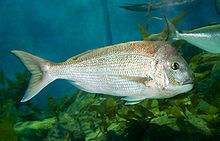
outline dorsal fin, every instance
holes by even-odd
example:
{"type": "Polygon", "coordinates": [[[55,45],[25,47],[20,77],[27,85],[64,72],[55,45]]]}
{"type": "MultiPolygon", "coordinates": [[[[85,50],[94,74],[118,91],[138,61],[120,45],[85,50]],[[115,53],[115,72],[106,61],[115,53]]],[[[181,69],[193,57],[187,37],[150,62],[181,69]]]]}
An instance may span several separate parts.
{"type": "MultiPolygon", "coordinates": [[[[176,27],[181,20],[189,13],[189,9],[188,11],[186,11],[182,13],[181,13],[178,15],[174,17],[169,21],[176,27]]],[[[161,37],[164,39],[166,39],[168,34],[168,26],[167,23],[163,30],[161,34],[161,37]]]]}
{"type": "Polygon", "coordinates": [[[78,59],[80,57],[84,55],[92,52],[93,51],[95,50],[89,50],[87,51],[72,57],[66,60],[65,62],[71,62],[78,59]]]}

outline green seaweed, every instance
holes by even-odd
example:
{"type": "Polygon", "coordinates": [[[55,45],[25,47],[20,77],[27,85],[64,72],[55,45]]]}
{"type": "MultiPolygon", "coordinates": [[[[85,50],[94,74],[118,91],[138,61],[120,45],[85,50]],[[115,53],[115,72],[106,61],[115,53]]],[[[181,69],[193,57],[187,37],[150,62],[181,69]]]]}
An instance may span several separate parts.
{"type": "Polygon", "coordinates": [[[52,98],[51,96],[47,95],[48,101],[48,105],[47,110],[48,108],[51,117],[55,116],[58,121],[59,119],[59,114],[65,110],[66,108],[70,106],[70,103],[71,105],[73,101],[74,102],[77,96],[78,91],[75,91],[69,99],[67,95],[65,95],[60,98],[60,97],[57,99],[52,98]]]}
{"type": "Polygon", "coordinates": [[[197,68],[202,65],[210,64],[214,65],[215,63],[220,61],[220,55],[218,54],[205,54],[201,53],[197,55],[196,55],[193,57],[192,58],[189,65],[190,65],[191,69],[194,71],[196,71],[197,68]]]}
{"type": "Polygon", "coordinates": [[[18,109],[20,105],[20,100],[22,97],[24,93],[28,83],[28,74],[29,73],[25,72],[22,74],[17,72],[16,74],[15,72],[15,80],[13,81],[9,80],[7,77],[6,78],[2,72],[1,71],[0,80],[1,80],[0,99],[1,103],[0,104],[0,116],[1,118],[6,116],[7,115],[9,120],[10,119],[13,122],[19,121],[20,117],[18,109]]]}
{"type": "Polygon", "coordinates": [[[142,35],[142,40],[147,41],[149,40],[148,35],[148,31],[144,29],[144,28],[141,24],[137,23],[137,25],[142,35]]]}
{"type": "Polygon", "coordinates": [[[17,141],[18,139],[18,135],[14,132],[13,123],[9,120],[5,119],[1,119],[0,122],[0,135],[1,139],[0,140],[3,141],[17,141]]]}
{"type": "MultiPolygon", "coordinates": [[[[16,123],[28,120],[30,121],[33,120],[39,120],[46,117],[41,113],[41,110],[35,105],[31,105],[30,102],[23,103],[19,103],[24,94],[27,87],[30,76],[30,74],[26,71],[23,73],[17,72],[15,73],[15,77],[13,81],[9,79],[4,75],[2,71],[0,71],[0,126],[1,138],[0,140],[21,140],[22,138],[22,134],[17,134],[14,130],[14,126],[16,123]]],[[[40,137],[43,136],[39,134],[38,136],[40,137]]],[[[30,136],[30,140],[31,138],[31,134],[30,136]]]]}

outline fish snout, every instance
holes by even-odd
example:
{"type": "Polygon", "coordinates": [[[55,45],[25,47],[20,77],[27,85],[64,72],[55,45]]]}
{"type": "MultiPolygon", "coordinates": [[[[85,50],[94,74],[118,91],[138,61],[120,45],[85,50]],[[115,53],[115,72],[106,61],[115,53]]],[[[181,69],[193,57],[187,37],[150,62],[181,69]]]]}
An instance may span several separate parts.
{"type": "Polygon", "coordinates": [[[191,77],[189,77],[182,82],[182,85],[191,84],[193,84],[195,79],[195,76],[193,72],[190,76],[191,77]]]}

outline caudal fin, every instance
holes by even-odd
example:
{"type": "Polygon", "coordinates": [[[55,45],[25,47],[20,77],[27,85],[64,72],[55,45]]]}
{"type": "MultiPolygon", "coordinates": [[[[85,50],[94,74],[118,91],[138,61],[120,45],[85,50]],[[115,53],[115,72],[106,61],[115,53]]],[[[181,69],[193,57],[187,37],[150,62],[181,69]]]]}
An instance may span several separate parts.
{"type": "Polygon", "coordinates": [[[178,36],[180,32],[178,30],[168,19],[165,15],[166,23],[167,21],[168,31],[168,36],[166,40],[172,42],[180,39],[179,38],[178,36]]]}
{"type": "Polygon", "coordinates": [[[45,87],[50,83],[56,79],[52,77],[48,74],[48,73],[52,63],[48,61],[33,55],[25,52],[16,50],[13,50],[10,52],[17,56],[30,72],[32,75],[27,89],[24,96],[21,101],[21,102],[25,102],[29,100],[36,95],[45,87]]]}

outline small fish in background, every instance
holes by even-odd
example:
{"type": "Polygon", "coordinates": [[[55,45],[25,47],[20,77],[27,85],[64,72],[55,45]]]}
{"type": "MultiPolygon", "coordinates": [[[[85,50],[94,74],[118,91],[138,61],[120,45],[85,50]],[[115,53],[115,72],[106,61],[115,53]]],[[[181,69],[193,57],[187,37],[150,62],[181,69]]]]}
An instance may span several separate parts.
{"type": "MultiPolygon", "coordinates": [[[[150,34],[149,36],[148,31],[148,30],[143,27],[143,26],[138,23],[137,24],[139,29],[142,35],[142,39],[145,41],[165,41],[167,38],[168,34],[168,30],[167,23],[165,26],[162,32],[158,33],[150,34]]],[[[185,11],[177,15],[170,20],[176,27],[180,21],[189,13],[189,11],[185,11]]]]}
{"type": "Polygon", "coordinates": [[[158,17],[152,17],[153,19],[162,20],[164,20],[162,18],[158,17]]]}
{"type": "Polygon", "coordinates": [[[186,31],[182,32],[177,29],[176,28],[167,18],[168,17],[165,17],[168,27],[169,32],[167,33],[169,34],[167,40],[169,41],[184,40],[192,44],[193,45],[198,47],[202,49],[211,53],[220,53],[220,24],[206,26],[194,29],[190,31],[186,31]]]}
{"type": "Polygon", "coordinates": [[[186,62],[172,45],[167,42],[155,41],[154,42],[148,41],[133,41],[135,42],[130,42],[118,44],[85,52],[69,59],[62,63],[53,63],[28,53],[16,50],[10,51],[15,54],[32,74],[29,85],[21,102],[24,102],[29,100],[37,94],[51,82],[57,79],[66,79],[71,81],[73,85],[77,86],[79,89],[93,93],[99,93],[117,96],[123,96],[122,100],[128,101],[125,104],[135,104],[147,98],[169,98],[181,93],[187,92],[193,88],[194,74],[186,62]]]}
{"type": "Polygon", "coordinates": [[[215,8],[217,13],[220,14],[220,0],[215,0],[215,8]]]}
{"type": "Polygon", "coordinates": [[[152,10],[154,10],[166,7],[175,6],[186,4],[196,1],[197,0],[168,0],[164,1],[156,2],[152,3],[140,4],[132,4],[122,5],[118,7],[133,11],[143,12],[147,12],[149,7],[152,10]]]}

